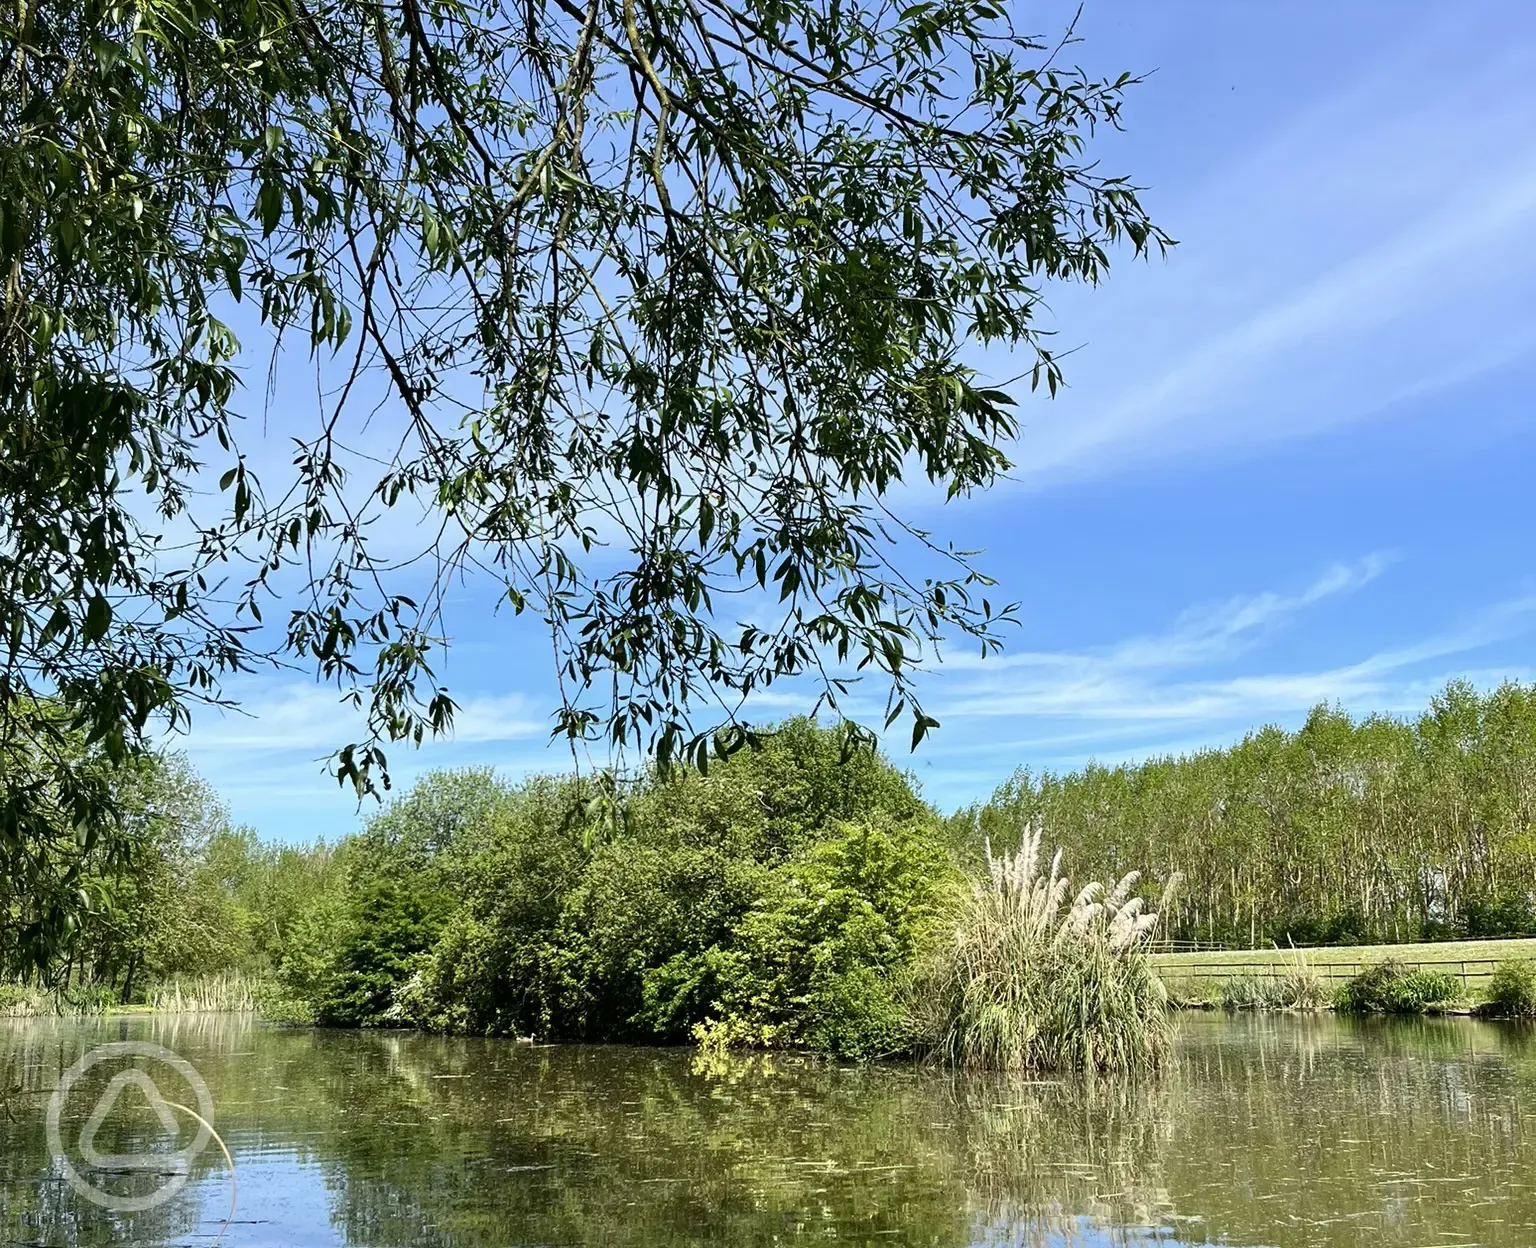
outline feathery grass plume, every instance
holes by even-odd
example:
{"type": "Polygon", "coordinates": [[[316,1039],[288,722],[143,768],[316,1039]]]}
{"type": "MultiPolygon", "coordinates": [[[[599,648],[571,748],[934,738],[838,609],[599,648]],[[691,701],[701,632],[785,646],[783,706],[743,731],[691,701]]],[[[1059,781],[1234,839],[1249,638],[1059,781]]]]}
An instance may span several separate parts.
{"type": "Polygon", "coordinates": [[[1029,826],[1016,853],[996,855],[986,845],[987,873],[962,900],[953,936],[936,950],[914,979],[912,1025],[922,1047],[939,1059],[958,1065],[1007,1069],[1133,1071],[1155,1067],[1166,1053],[1171,1028],[1166,992],[1151,966],[1146,947],[1158,917],[1132,894],[1140,875],[1130,872],[1111,889],[1091,882],[1069,899],[1069,881],[1061,872],[1061,850],[1042,866],[1042,825],[1029,826]]]}

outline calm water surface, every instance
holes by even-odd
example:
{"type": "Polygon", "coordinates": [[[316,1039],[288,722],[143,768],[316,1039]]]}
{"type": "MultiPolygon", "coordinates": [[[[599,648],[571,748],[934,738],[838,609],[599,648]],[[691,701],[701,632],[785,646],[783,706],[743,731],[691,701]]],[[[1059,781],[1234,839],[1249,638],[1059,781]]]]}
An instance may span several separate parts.
{"type": "MultiPolygon", "coordinates": [[[[92,1046],[115,1040],[150,1040],[183,1054],[206,1079],[238,1179],[238,1208],[221,1241],[232,1246],[696,1245],[824,1243],[956,1246],[1141,1244],[1515,1246],[1536,1245],[1536,1035],[1518,1027],[1453,1020],[1362,1023],[1332,1018],[1185,1016],[1172,1070],[1139,1086],[950,1077],[905,1065],[858,1070],[780,1056],[711,1063],[685,1051],[553,1047],[392,1034],[287,1030],[231,1018],[0,1023],[0,1245],[210,1244],[221,1231],[230,1198],[228,1168],[215,1145],[202,1154],[189,1185],[165,1205],[136,1214],[101,1210],[70,1189],[46,1142],[45,1109],[65,1070],[92,1046]]],[[[88,1171],[78,1151],[98,1096],[123,1065],[106,1063],[79,1079],[64,1104],[60,1132],[82,1173],[112,1193],[133,1195],[165,1181],[161,1173],[88,1171]]],[[[139,1087],[129,1085],[89,1141],[98,1154],[146,1155],[176,1147],[139,1087]]],[[[169,1101],[194,1096],[166,1069],[145,1065],[169,1101]]]]}

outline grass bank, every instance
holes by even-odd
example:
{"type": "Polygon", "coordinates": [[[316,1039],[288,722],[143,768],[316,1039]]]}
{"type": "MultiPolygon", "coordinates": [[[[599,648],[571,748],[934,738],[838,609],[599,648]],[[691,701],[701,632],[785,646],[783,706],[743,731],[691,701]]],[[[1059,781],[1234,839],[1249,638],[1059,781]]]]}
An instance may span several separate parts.
{"type": "Polygon", "coordinates": [[[1536,939],[1508,939],[1389,945],[1153,954],[1155,967],[1173,1004],[1186,1008],[1267,1009],[1332,1008],[1348,1012],[1394,1014],[1472,1012],[1489,1017],[1536,1017],[1536,939]]]}
{"type": "Polygon", "coordinates": [[[1240,976],[1281,977],[1297,965],[1298,957],[1330,987],[1340,985],[1370,967],[1392,959],[1414,970],[1437,971],[1456,976],[1468,996],[1474,996],[1489,983],[1499,965],[1512,960],[1536,960],[1536,938],[1522,938],[1379,945],[1163,953],[1151,954],[1154,967],[1165,981],[1196,985],[1209,980],[1214,986],[1240,976]]]}

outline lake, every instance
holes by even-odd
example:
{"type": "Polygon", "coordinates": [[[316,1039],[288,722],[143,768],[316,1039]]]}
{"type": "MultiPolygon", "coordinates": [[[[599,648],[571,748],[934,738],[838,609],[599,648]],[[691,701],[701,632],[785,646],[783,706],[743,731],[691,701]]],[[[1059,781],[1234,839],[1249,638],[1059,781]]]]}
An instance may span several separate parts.
{"type": "Polygon", "coordinates": [[[824,1243],[956,1246],[1157,1244],[1495,1246],[1536,1244],[1536,1034],[1522,1027],[1454,1019],[1356,1021],[1332,1016],[1183,1016],[1172,1068],[1142,1084],[955,1076],[916,1066],[843,1067],[781,1054],[712,1061],[685,1050],[534,1046],[515,1042],[281,1028],[232,1016],[0,1022],[0,1243],[33,1245],[210,1244],[222,1229],[230,1198],[228,1163],[214,1142],[180,1175],[171,1153],[192,1139],[196,1121],[152,1097],[197,1109],[196,1091],[177,1070],[141,1057],[149,1089],[116,1053],[74,1077],[70,1067],[96,1045],[143,1041],[179,1053],[203,1080],[239,1183],[236,1210],[221,1243],[246,1246],[693,1245],[824,1243]],[[47,1143],[49,1096],[68,1075],[57,1130],[81,1182],[118,1203],[185,1182],[166,1202],[135,1212],[99,1207],[71,1185],[47,1143]],[[95,1105],[117,1084],[118,1100],[93,1123],[95,1105]]]}

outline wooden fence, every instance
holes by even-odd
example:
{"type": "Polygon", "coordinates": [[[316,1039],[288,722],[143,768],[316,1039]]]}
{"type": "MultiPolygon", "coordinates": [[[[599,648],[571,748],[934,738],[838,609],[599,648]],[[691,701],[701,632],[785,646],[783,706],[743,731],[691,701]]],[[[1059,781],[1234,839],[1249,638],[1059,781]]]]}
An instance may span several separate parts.
{"type": "MultiPolygon", "coordinates": [[[[1220,960],[1165,962],[1157,967],[1165,979],[1229,979],[1239,976],[1270,978],[1282,976],[1296,967],[1293,959],[1256,961],[1229,958],[1220,960]]],[[[1458,976],[1464,987],[1488,979],[1505,958],[1425,958],[1395,957],[1395,961],[1411,969],[1446,971],[1458,976]]],[[[1334,961],[1305,961],[1307,969],[1331,983],[1349,979],[1365,969],[1387,959],[1381,957],[1334,961]]]]}

